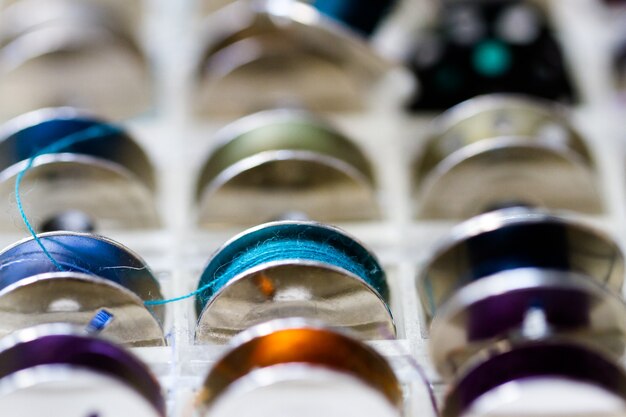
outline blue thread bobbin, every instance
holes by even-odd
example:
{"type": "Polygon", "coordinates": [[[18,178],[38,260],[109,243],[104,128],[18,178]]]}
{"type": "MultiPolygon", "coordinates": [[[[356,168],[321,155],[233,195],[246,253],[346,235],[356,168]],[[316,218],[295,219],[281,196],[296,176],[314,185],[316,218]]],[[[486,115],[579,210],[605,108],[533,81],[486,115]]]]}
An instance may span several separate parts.
{"type": "Polygon", "coordinates": [[[526,340],[549,340],[557,338],[586,342],[620,356],[626,348],[626,305],[616,293],[623,283],[624,259],[620,248],[609,236],[582,223],[534,209],[512,208],[483,214],[457,226],[426,261],[417,281],[425,316],[430,328],[429,343],[434,364],[442,377],[449,378],[473,360],[474,356],[501,342],[513,344],[526,340]]]}
{"type": "Polygon", "coordinates": [[[61,322],[85,325],[104,307],[115,318],[103,332],[117,341],[132,346],[159,346],[165,344],[162,326],[164,319],[164,306],[145,307],[144,301],[163,299],[159,284],[143,260],[127,248],[114,241],[97,235],[66,232],[52,232],[38,235],[40,239],[62,270],[57,269],[33,238],[23,240],[0,252],[0,320],[3,324],[0,336],[27,326],[53,322],[61,322]]]}
{"type": "Polygon", "coordinates": [[[333,326],[350,328],[364,339],[380,339],[382,335],[395,334],[395,326],[389,306],[389,291],[384,271],[374,256],[358,242],[337,228],[313,222],[282,221],[264,224],[248,230],[230,240],[211,258],[200,279],[198,288],[203,290],[196,297],[196,308],[199,318],[196,330],[196,341],[203,343],[223,343],[242,330],[260,322],[276,318],[299,316],[321,320],[333,326]]]}
{"type": "Polygon", "coordinates": [[[27,328],[0,339],[0,408],[8,415],[18,415],[24,417],[34,417],[50,414],[62,403],[64,417],[131,415],[138,417],[166,417],[165,400],[158,381],[146,365],[137,357],[125,349],[104,339],[86,334],[82,328],[65,324],[55,323],[27,328]]]}
{"type": "Polygon", "coordinates": [[[153,168],[146,154],[122,128],[108,124],[86,112],[71,108],[49,108],[28,113],[7,122],[0,129],[0,202],[3,212],[16,214],[0,218],[0,230],[15,230],[16,226],[14,220],[17,215],[13,201],[14,185],[21,172],[32,162],[20,185],[22,201],[31,219],[37,219],[34,228],[39,232],[46,223],[51,224],[69,212],[80,212],[93,221],[95,227],[99,229],[124,229],[156,227],[159,223],[153,199],[155,184],[153,168]],[[55,144],[65,144],[61,148],[55,144]]]}

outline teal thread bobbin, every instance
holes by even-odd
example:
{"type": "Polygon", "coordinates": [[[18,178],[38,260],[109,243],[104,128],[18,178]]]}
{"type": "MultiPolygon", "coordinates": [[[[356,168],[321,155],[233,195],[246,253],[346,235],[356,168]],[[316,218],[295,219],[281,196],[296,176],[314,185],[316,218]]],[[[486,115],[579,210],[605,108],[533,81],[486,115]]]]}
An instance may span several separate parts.
{"type": "Polygon", "coordinates": [[[282,221],[264,224],[248,230],[230,240],[215,253],[202,274],[198,286],[201,290],[196,297],[196,308],[199,318],[195,336],[198,342],[224,343],[240,331],[257,323],[271,319],[297,316],[322,320],[333,326],[352,329],[364,339],[378,339],[395,333],[395,326],[389,306],[389,290],[384,271],[372,253],[353,238],[334,227],[313,222],[282,221]]]}

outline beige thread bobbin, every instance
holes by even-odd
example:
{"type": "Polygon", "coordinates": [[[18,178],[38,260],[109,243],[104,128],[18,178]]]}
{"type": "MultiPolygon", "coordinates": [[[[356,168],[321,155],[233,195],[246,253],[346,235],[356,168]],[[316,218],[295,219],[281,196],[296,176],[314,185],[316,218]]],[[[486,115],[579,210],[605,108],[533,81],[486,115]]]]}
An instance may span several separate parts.
{"type": "Polygon", "coordinates": [[[414,168],[417,215],[425,218],[464,219],[496,207],[515,205],[536,206],[551,209],[566,209],[586,213],[600,213],[603,209],[602,199],[598,193],[593,158],[583,139],[570,124],[563,110],[555,104],[528,97],[509,95],[488,95],[471,99],[452,108],[435,121],[432,136],[427,140],[414,168]]]}
{"type": "Polygon", "coordinates": [[[329,222],[366,220],[380,217],[375,174],[369,160],[356,144],[330,126],[306,112],[291,110],[272,110],[247,116],[228,126],[218,133],[216,140],[218,144],[204,164],[197,183],[198,217],[201,225],[222,224],[255,224],[283,217],[288,213],[299,212],[314,220],[329,222]]]}

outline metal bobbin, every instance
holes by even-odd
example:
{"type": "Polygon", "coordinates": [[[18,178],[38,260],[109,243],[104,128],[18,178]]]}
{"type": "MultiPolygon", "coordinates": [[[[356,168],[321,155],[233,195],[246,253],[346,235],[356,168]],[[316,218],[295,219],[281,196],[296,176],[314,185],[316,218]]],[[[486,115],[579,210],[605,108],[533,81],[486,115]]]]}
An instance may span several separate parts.
{"type": "Polygon", "coordinates": [[[242,118],[223,129],[217,136],[218,145],[206,161],[199,177],[196,194],[199,202],[199,222],[204,225],[223,223],[256,224],[280,217],[287,212],[299,211],[316,220],[329,222],[380,218],[380,209],[376,192],[376,179],[370,162],[357,145],[328,125],[306,112],[290,110],[273,110],[258,113],[242,118]]]}
{"type": "Polygon", "coordinates": [[[536,210],[513,208],[487,213],[469,220],[455,228],[428,260],[418,278],[417,285],[426,319],[430,324],[430,344],[434,362],[442,375],[448,377],[479,351],[503,340],[545,339],[555,335],[591,339],[600,347],[618,355],[624,352],[626,337],[626,306],[613,291],[621,288],[624,272],[624,258],[616,243],[600,232],[583,224],[536,210]]]}
{"type": "Polygon", "coordinates": [[[214,254],[200,278],[198,288],[210,286],[196,297],[196,308],[199,318],[196,330],[196,341],[200,343],[223,343],[236,334],[253,325],[270,319],[299,316],[322,320],[335,327],[349,328],[364,339],[382,339],[395,335],[395,324],[388,304],[389,292],[384,272],[375,257],[358,242],[337,228],[313,222],[284,221],[264,224],[246,231],[227,242],[214,254]]]}
{"type": "Polygon", "coordinates": [[[146,264],[139,256],[120,244],[109,239],[96,235],[65,232],[55,232],[38,235],[51,256],[62,266],[63,272],[56,268],[32,238],[21,241],[0,252],[0,323],[0,337],[23,328],[43,323],[61,322],[86,325],[102,308],[114,316],[113,322],[104,329],[103,335],[121,343],[132,346],[157,346],[165,344],[162,326],[164,319],[164,308],[160,306],[146,307],[143,301],[163,299],[159,284],[146,264]]]}
{"type": "Polygon", "coordinates": [[[197,398],[199,415],[216,417],[254,415],[259,417],[295,414],[306,417],[323,415],[329,417],[352,415],[400,416],[402,408],[402,390],[400,384],[386,360],[366,344],[329,328],[324,325],[300,319],[282,319],[261,324],[245,331],[233,339],[226,353],[211,369],[197,398]]]}
{"type": "Polygon", "coordinates": [[[124,22],[109,5],[87,1],[63,0],[20,0],[0,13],[0,85],[0,118],[8,118],[44,107],[73,106],[88,109],[116,120],[132,117],[147,110],[151,101],[151,87],[148,74],[148,64],[133,36],[127,29],[124,22]]]}
{"type": "Polygon", "coordinates": [[[416,198],[418,202],[418,216],[429,218],[467,218],[498,206],[516,204],[556,209],[565,209],[588,213],[602,212],[602,200],[597,191],[592,156],[582,137],[571,126],[562,109],[555,104],[537,99],[511,95],[488,95],[471,99],[452,108],[435,121],[432,136],[427,142],[415,166],[416,198]]]}
{"type": "Polygon", "coordinates": [[[7,415],[26,417],[36,417],[50,414],[51,410],[61,410],[64,417],[131,415],[138,417],[166,417],[165,402],[158,382],[147,367],[136,357],[120,347],[101,339],[87,335],[77,327],[59,324],[49,324],[22,330],[0,340],[0,409],[7,415]]]}
{"type": "Polygon", "coordinates": [[[369,99],[367,92],[379,83],[392,66],[372,51],[364,41],[322,15],[312,6],[299,1],[288,2],[271,0],[235,1],[208,17],[204,24],[207,29],[205,45],[196,68],[196,89],[194,97],[194,109],[197,114],[245,114],[262,109],[294,105],[317,111],[354,111],[365,107],[369,99]]]}
{"type": "Polygon", "coordinates": [[[28,160],[40,150],[70,136],[93,133],[93,137],[54,153],[42,155],[36,158],[33,166],[24,176],[21,187],[23,204],[31,222],[39,232],[58,219],[64,225],[63,218],[69,213],[78,211],[85,215],[85,226],[75,231],[154,228],[159,224],[154,201],[155,183],[153,168],[147,156],[138,144],[125,132],[85,112],[70,108],[53,108],[40,110],[25,114],[6,123],[0,128],[0,203],[2,212],[8,214],[0,218],[0,230],[15,230],[20,223],[19,214],[14,201],[16,175],[28,164],[28,160]],[[101,126],[102,132],[95,132],[101,126]]]}
{"type": "Polygon", "coordinates": [[[444,401],[441,417],[518,416],[540,415],[548,417],[568,417],[575,416],[614,417],[626,415],[626,373],[618,361],[587,345],[558,341],[527,342],[524,346],[502,348],[496,353],[467,367],[464,371],[452,384],[444,401]]]}

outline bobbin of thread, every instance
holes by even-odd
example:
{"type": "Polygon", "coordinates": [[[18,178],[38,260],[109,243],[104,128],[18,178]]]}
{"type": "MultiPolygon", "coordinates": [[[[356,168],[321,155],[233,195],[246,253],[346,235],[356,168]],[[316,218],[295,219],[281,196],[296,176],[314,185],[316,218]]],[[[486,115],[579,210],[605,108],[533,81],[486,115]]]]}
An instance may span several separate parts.
{"type": "Polygon", "coordinates": [[[458,226],[440,243],[429,257],[416,281],[426,320],[430,326],[430,343],[434,361],[440,373],[448,377],[473,355],[500,340],[546,339],[555,335],[591,338],[601,347],[617,354],[623,353],[626,331],[626,308],[614,291],[619,290],[623,282],[624,260],[620,249],[610,237],[582,223],[534,209],[512,208],[487,213],[469,220],[458,226]]]}
{"type": "Polygon", "coordinates": [[[614,358],[583,343],[571,343],[560,341],[527,342],[524,346],[510,347],[503,346],[496,352],[471,364],[453,381],[443,402],[442,417],[463,417],[522,415],[538,415],[554,417],[587,416],[597,416],[614,417],[626,415],[626,374],[621,364],[614,358]]]}
{"type": "Polygon", "coordinates": [[[110,125],[87,112],[65,107],[39,110],[25,114],[9,121],[0,127],[0,202],[2,212],[9,214],[0,218],[0,230],[16,230],[19,214],[14,202],[15,183],[19,173],[27,167],[31,158],[44,149],[68,139],[77,139],[73,144],[36,157],[31,168],[26,172],[20,186],[22,203],[35,229],[39,230],[55,224],[69,224],[61,218],[69,212],[82,213],[89,228],[77,231],[116,229],[140,229],[157,227],[159,223],[154,201],[155,183],[153,168],[145,152],[122,128],[110,125]]]}
{"type": "MultiPolygon", "coordinates": [[[[148,64],[127,25],[133,25],[115,13],[112,2],[108,4],[104,1],[48,0],[20,0],[6,8],[0,15],[0,91],[4,91],[0,99],[0,118],[8,118],[44,107],[74,106],[88,109],[116,120],[129,118],[146,111],[152,100],[151,87],[148,64]]],[[[131,5],[133,1],[119,3],[131,5]]]]}
{"type": "Polygon", "coordinates": [[[312,222],[283,221],[264,224],[248,230],[233,238],[214,254],[200,278],[198,289],[207,288],[196,296],[196,308],[199,317],[195,335],[197,343],[223,343],[246,328],[269,319],[299,316],[322,320],[335,327],[352,329],[361,339],[381,339],[395,334],[395,326],[389,306],[389,293],[385,273],[374,256],[358,242],[337,228],[312,222]]]}
{"type": "Polygon", "coordinates": [[[564,110],[555,103],[517,95],[487,95],[468,100],[450,109],[434,122],[432,132],[414,166],[415,197],[418,216],[426,218],[467,218],[485,211],[489,207],[512,201],[526,205],[554,209],[564,209],[587,213],[599,213],[604,209],[597,191],[593,158],[583,138],[571,125],[564,110]]]}
{"type": "Polygon", "coordinates": [[[226,127],[216,135],[217,145],[204,164],[197,184],[198,216],[200,224],[206,225],[234,223],[252,225],[280,217],[283,213],[296,211],[304,213],[310,218],[325,222],[366,220],[380,217],[380,206],[377,198],[375,174],[369,160],[359,147],[338,131],[307,112],[281,109],[261,112],[242,118],[226,127]]]}
{"type": "Polygon", "coordinates": [[[0,252],[0,320],[3,324],[0,335],[5,335],[23,328],[39,324],[58,322],[85,325],[103,308],[113,315],[114,319],[102,332],[103,336],[130,346],[159,346],[165,344],[162,326],[165,309],[161,306],[146,308],[144,301],[162,299],[159,284],[143,260],[127,248],[114,241],[97,235],[63,232],[39,234],[40,240],[63,270],[59,270],[42,251],[33,238],[23,240],[0,252]]]}
{"type": "Polygon", "coordinates": [[[322,15],[312,6],[304,3],[267,0],[233,2],[209,16],[205,22],[205,46],[196,64],[194,106],[197,115],[215,114],[242,115],[257,110],[293,104],[317,111],[355,111],[370,105],[372,100],[366,92],[374,91],[392,66],[376,53],[363,41],[337,23],[322,15]]]}
{"type": "Polygon", "coordinates": [[[346,415],[346,409],[355,415],[400,416],[402,409],[402,390],[399,382],[387,361],[374,350],[360,341],[317,322],[296,318],[270,321],[248,329],[232,340],[226,351],[209,372],[197,397],[199,415],[216,417],[253,414],[262,417],[286,413],[310,416],[321,415],[332,417],[346,415]],[[284,395],[287,387],[290,395],[284,395]]]}
{"type": "Polygon", "coordinates": [[[0,340],[0,409],[7,415],[26,417],[38,417],[62,408],[64,417],[131,415],[139,417],[166,417],[165,402],[158,382],[147,367],[135,356],[118,346],[99,338],[86,335],[80,328],[62,324],[48,324],[22,330],[0,340]]]}
{"type": "Polygon", "coordinates": [[[544,270],[537,268],[521,268],[499,272],[471,283],[459,290],[438,310],[430,328],[429,345],[432,359],[441,375],[448,378],[452,376],[474,357],[490,349],[502,340],[508,340],[513,346],[528,341],[560,339],[585,342],[616,357],[622,356],[626,347],[626,306],[620,296],[604,287],[585,275],[566,271],[544,270]]]}

